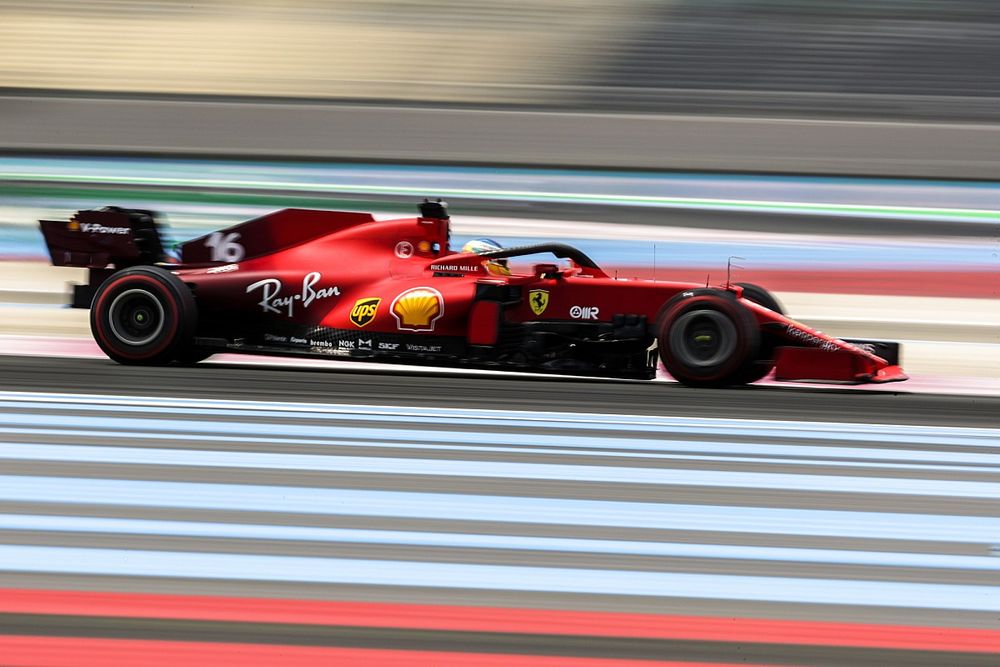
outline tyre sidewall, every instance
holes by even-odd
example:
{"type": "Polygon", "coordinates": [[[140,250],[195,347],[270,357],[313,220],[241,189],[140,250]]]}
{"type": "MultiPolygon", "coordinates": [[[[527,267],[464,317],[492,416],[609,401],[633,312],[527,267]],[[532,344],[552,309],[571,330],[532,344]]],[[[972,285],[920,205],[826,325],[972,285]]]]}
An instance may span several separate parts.
{"type": "Polygon", "coordinates": [[[657,345],[660,358],[667,370],[678,381],[691,386],[722,386],[740,382],[740,378],[756,358],[760,343],[759,329],[752,315],[746,308],[742,307],[731,293],[719,290],[701,289],[683,292],[672,299],[661,309],[657,327],[657,345]],[[712,311],[725,317],[732,326],[725,329],[733,338],[730,352],[716,363],[709,366],[693,365],[685,360],[683,354],[672,348],[677,332],[671,330],[694,311],[712,311]]]}
{"type": "Polygon", "coordinates": [[[96,293],[91,308],[91,329],[97,343],[110,358],[122,364],[145,364],[154,365],[167,363],[188,350],[193,341],[196,313],[193,298],[187,286],[177,276],[157,267],[136,267],[115,273],[103,283],[96,293]],[[111,321],[111,309],[117,298],[135,289],[144,293],[162,309],[162,326],[150,341],[142,344],[131,344],[126,342],[116,333],[111,321]]]}

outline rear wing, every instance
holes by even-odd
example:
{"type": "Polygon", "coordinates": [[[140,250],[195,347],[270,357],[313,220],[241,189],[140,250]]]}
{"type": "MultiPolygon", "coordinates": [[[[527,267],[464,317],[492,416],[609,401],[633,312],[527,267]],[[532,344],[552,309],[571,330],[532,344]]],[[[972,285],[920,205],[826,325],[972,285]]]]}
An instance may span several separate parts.
{"type": "Polygon", "coordinates": [[[89,307],[95,289],[114,271],[136,265],[153,264],[167,260],[160,226],[153,211],[110,207],[79,211],[67,221],[41,220],[40,225],[53,266],[89,268],[89,284],[74,286],[73,307],[89,307]]]}

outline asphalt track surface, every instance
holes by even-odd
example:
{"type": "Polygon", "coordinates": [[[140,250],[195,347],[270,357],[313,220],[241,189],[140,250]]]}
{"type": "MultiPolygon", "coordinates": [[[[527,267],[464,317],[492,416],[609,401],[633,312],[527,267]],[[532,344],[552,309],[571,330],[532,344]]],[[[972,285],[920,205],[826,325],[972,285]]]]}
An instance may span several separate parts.
{"type": "Polygon", "coordinates": [[[399,371],[288,367],[277,364],[258,367],[218,364],[157,368],[120,366],[104,359],[89,359],[0,356],[0,390],[122,394],[134,396],[174,396],[196,398],[386,405],[445,406],[469,408],[723,417],[742,419],[775,419],[868,422],[872,423],[996,427],[1000,422],[1000,397],[910,393],[905,383],[890,385],[899,391],[869,391],[852,387],[821,386],[816,388],[756,386],[728,389],[691,389],[676,384],[537,376],[490,375],[474,372],[443,375],[403,366],[399,371]]]}
{"type": "MultiPolygon", "coordinates": [[[[377,370],[318,370],[215,364],[149,370],[93,359],[0,358],[0,391],[69,393],[47,398],[1,396],[0,587],[146,592],[672,614],[994,629],[1000,627],[997,429],[1000,398],[875,392],[754,387],[737,390],[693,390],[672,384],[377,370]],[[292,412],[275,403],[304,404],[292,412]]],[[[773,643],[571,637],[535,634],[312,626],[292,623],[241,623],[0,613],[0,634],[220,642],[675,660],[731,659],[768,664],[991,664],[996,655],[773,643]]]]}

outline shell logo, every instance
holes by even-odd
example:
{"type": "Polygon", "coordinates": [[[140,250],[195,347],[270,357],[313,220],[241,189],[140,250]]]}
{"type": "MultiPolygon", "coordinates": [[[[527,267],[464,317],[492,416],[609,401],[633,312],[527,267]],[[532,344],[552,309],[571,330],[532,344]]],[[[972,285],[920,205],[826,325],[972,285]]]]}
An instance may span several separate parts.
{"type": "Polygon", "coordinates": [[[436,322],[444,313],[444,300],[440,292],[432,288],[426,287],[418,287],[404,291],[395,298],[391,305],[390,311],[397,320],[398,329],[408,331],[433,331],[436,322]]]}
{"type": "Polygon", "coordinates": [[[80,230],[80,224],[78,220],[74,217],[69,220],[66,228],[70,231],[76,232],[80,230]]]}

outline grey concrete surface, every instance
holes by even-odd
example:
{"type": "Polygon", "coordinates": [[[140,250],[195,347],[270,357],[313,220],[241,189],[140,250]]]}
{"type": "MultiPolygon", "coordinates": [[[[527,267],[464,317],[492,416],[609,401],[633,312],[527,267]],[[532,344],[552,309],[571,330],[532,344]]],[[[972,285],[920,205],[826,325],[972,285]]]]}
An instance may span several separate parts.
{"type": "Polygon", "coordinates": [[[609,113],[578,113],[450,108],[396,107],[327,104],[314,102],[164,98],[157,99],[10,94],[0,98],[0,150],[139,154],[343,159],[456,163],[831,174],[974,179],[1000,179],[1000,125],[961,123],[808,120],[609,113]]]}

